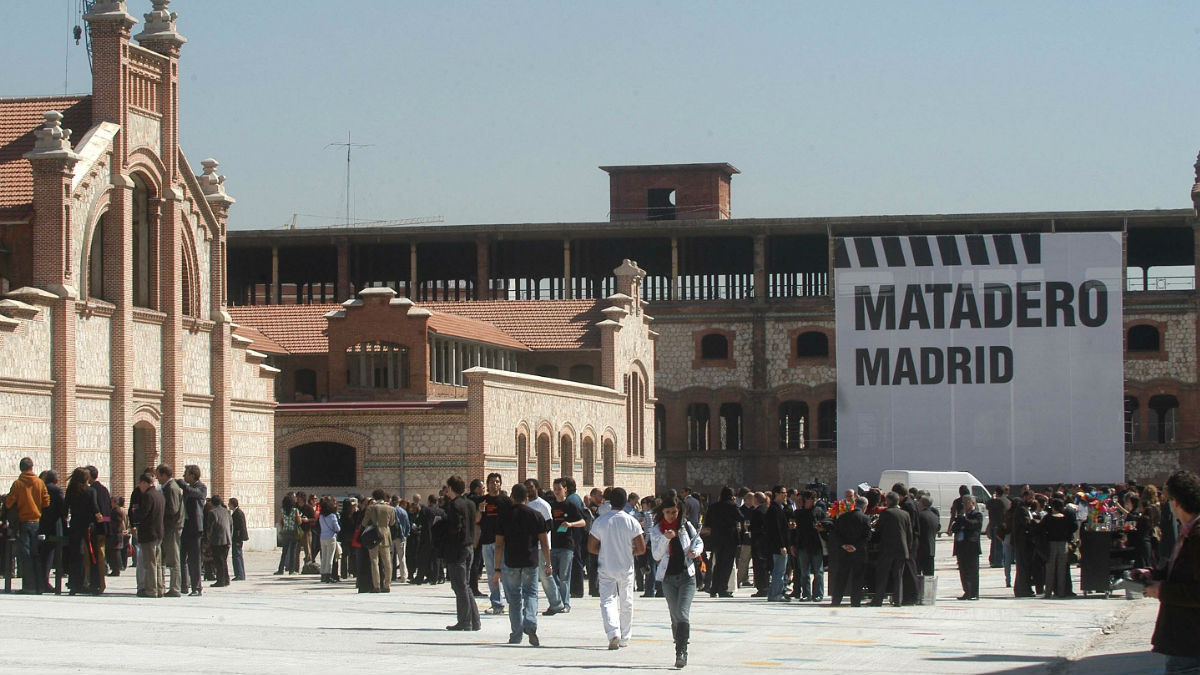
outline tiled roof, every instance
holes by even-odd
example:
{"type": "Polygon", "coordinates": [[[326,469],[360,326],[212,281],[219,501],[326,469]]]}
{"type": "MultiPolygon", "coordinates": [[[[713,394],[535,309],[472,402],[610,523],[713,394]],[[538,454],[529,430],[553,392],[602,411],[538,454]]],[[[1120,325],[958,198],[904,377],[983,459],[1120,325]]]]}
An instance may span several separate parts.
{"type": "MultiPolygon", "coordinates": [[[[433,311],[428,325],[436,332],[518,349],[551,350],[598,349],[601,339],[593,326],[604,318],[600,311],[601,303],[593,300],[545,300],[541,301],[497,301],[420,303],[419,306],[433,311]]],[[[254,328],[287,352],[294,354],[326,353],[328,349],[325,314],[343,308],[336,303],[302,305],[258,305],[230,307],[229,311],[235,323],[254,328]]]]}
{"type": "Polygon", "coordinates": [[[75,145],[91,128],[91,97],[85,95],[0,99],[0,220],[24,220],[31,213],[33,194],[33,183],[31,166],[23,155],[33,149],[35,141],[34,131],[44,124],[43,113],[53,109],[63,113],[62,126],[72,130],[71,141],[75,145]]]}
{"type": "Polygon", "coordinates": [[[272,341],[289,353],[298,354],[327,353],[328,341],[324,333],[326,326],[324,314],[342,308],[336,303],[302,305],[256,305],[229,307],[228,311],[235,323],[255,328],[272,341]]]}
{"type": "Polygon", "coordinates": [[[270,354],[286,354],[289,352],[260,331],[252,327],[243,325],[239,325],[233,330],[233,334],[251,340],[251,344],[247,347],[254,351],[270,354]]]}
{"type": "Polygon", "coordinates": [[[595,300],[582,299],[578,300],[513,300],[419,303],[422,307],[441,312],[447,312],[492,324],[534,350],[599,349],[600,337],[594,326],[605,318],[600,311],[604,304],[595,300]]]}
{"type": "Polygon", "coordinates": [[[439,310],[433,310],[427,325],[435,333],[463,338],[524,351],[529,349],[529,347],[494,325],[490,323],[439,310]]]}

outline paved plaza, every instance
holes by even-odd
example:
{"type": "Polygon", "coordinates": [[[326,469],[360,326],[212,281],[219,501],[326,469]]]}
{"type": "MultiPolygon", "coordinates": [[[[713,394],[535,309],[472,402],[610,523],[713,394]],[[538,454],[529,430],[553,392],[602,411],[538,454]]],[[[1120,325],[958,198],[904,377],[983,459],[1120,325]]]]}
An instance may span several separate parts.
{"type": "MultiPolygon", "coordinates": [[[[596,598],[575,599],[571,613],[539,619],[540,648],[507,645],[508,617],[484,615],[480,633],[452,633],[443,629],[455,620],[451,587],[395,585],[391,594],[357,594],[352,583],[322,585],[315,576],[273,577],[277,554],[247,554],[249,580],[224,589],[206,589],[204,597],[152,600],[135,598],[133,573],[109,579],[109,592],[103,598],[5,595],[0,599],[5,647],[0,653],[0,674],[40,672],[162,675],[165,669],[190,673],[258,673],[432,672],[450,667],[460,673],[572,672],[607,673],[672,670],[673,650],[665,600],[636,598],[633,639],[629,648],[608,652],[596,598]]],[[[741,589],[735,599],[712,600],[702,593],[693,606],[689,671],[700,673],[773,671],[968,674],[1132,675],[1161,672],[1162,658],[1147,652],[1156,609],[1155,601],[1096,596],[1067,600],[1013,599],[999,570],[983,569],[981,601],[955,601],[960,592],[952,559],[944,555],[938,561],[939,592],[936,606],[896,608],[835,608],[807,603],[776,604],[749,598],[750,589],[741,589]]]]}

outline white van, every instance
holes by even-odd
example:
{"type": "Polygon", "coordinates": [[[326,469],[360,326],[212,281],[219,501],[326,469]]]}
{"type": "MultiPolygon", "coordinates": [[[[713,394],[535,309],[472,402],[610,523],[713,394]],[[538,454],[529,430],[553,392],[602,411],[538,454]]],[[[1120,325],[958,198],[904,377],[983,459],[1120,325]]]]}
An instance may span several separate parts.
{"type": "Polygon", "coordinates": [[[882,472],[878,486],[886,493],[896,482],[903,482],[907,487],[928,491],[934,507],[939,510],[941,525],[940,532],[946,532],[949,527],[952,502],[959,497],[959,486],[966,485],[977,502],[979,510],[986,516],[987,512],[985,506],[991,495],[986,487],[974,476],[970,472],[947,471],[943,472],[931,471],[887,470],[882,472]]]}

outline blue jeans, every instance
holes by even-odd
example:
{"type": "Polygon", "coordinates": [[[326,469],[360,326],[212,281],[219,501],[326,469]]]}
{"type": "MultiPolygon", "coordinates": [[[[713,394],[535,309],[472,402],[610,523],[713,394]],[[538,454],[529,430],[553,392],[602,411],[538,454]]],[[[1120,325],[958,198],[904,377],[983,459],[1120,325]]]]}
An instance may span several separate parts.
{"type": "Polygon", "coordinates": [[[235,580],[245,580],[245,573],[243,549],[243,542],[237,542],[232,545],[232,564],[235,580]]]}
{"type": "Polygon", "coordinates": [[[784,553],[774,553],[772,556],[773,562],[770,585],[768,596],[769,600],[783,597],[786,585],[785,581],[788,561],[788,555],[784,553]]]}
{"type": "Polygon", "coordinates": [[[810,597],[813,601],[824,596],[824,581],[823,556],[821,551],[811,553],[800,550],[797,555],[799,569],[797,573],[801,576],[802,590],[808,592],[810,597]],[[811,584],[808,576],[812,575],[811,584]]]}
{"type": "Polygon", "coordinates": [[[536,630],[538,613],[537,600],[537,588],[538,570],[534,567],[511,568],[503,565],[502,578],[509,604],[510,636],[519,636],[524,629],[536,630]]]}
{"type": "Polygon", "coordinates": [[[41,591],[38,580],[37,565],[35,561],[39,560],[38,551],[38,539],[39,521],[30,521],[20,523],[17,533],[17,552],[22,578],[22,589],[28,592],[41,591]]]}
{"type": "MultiPolygon", "coordinates": [[[[679,623],[690,623],[690,608],[696,592],[696,583],[693,577],[685,573],[665,575],[662,582],[664,593],[673,627],[679,623]]],[[[654,583],[653,577],[646,583],[654,583]]]]}
{"type": "Polygon", "coordinates": [[[1200,657],[1167,656],[1166,663],[1164,669],[1164,675],[1200,675],[1200,657]]]}
{"type": "MultiPolygon", "coordinates": [[[[562,598],[560,596],[558,584],[555,580],[547,576],[543,566],[538,566],[537,571],[538,577],[547,600],[548,608],[553,609],[562,609],[564,606],[562,598]]],[[[542,561],[542,556],[540,548],[538,550],[538,560],[542,561]]],[[[553,556],[553,549],[551,552],[553,556]]]]}
{"type": "Polygon", "coordinates": [[[482,556],[489,588],[489,597],[492,609],[504,609],[505,604],[501,595],[501,583],[491,581],[495,572],[495,543],[482,545],[482,556]]]}
{"type": "Polygon", "coordinates": [[[559,600],[566,609],[570,609],[570,587],[572,568],[573,550],[569,548],[558,548],[551,550],[552,565],[554,570],[554,582],[557,588],[559,600]]]}

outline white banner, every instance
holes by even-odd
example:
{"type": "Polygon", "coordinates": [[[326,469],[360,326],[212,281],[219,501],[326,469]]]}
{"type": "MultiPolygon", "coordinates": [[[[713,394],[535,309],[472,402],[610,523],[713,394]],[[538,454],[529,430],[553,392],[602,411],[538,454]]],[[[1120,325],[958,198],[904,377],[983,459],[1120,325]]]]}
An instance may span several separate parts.
{"type": "Polygon", "coordinates": [[[874,484],[885,469],[969,471],[985,483],[1118,482],[1124,476],[1121,233],[1091,233],[867,237],[835,239],[838,486],[845,488],[865,481],[874,484]]]}

